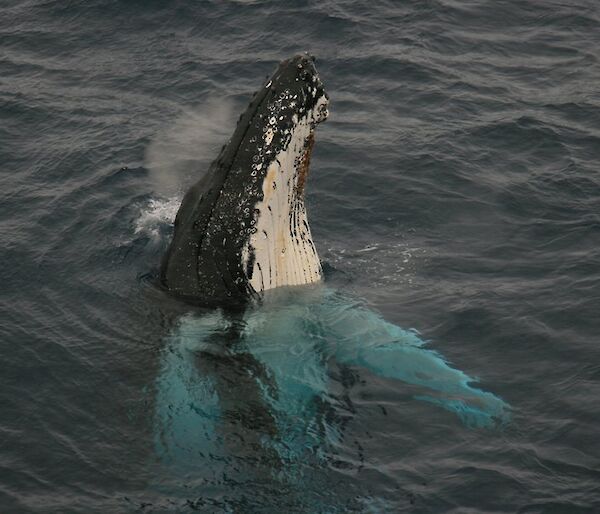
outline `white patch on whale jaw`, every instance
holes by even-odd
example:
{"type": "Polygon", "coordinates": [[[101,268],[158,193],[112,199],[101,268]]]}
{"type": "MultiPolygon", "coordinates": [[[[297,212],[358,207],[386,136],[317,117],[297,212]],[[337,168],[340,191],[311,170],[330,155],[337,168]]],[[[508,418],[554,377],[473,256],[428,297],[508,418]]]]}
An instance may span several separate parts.
{"type": "MultiPolygon", "coordinates": [[[[258,294],[275,287],[308,284],[320,281],[322,276],[321,264],[312,240],[304,203],[304,187],[308,171],[310,155],[312,149],[314,125],[327,117],[327,99],[323,96],[318,99],[314,108],[298,121],[294,115],[294,125],[288,147],[277,154],[268,167],[263,183],[263,199],[256,204],[254,230],[242,252],[242,265],[249,283],[258,294]]],[[[265,146],[269,145],[273,136],[267,131],[265,138],[265,146]]]]}

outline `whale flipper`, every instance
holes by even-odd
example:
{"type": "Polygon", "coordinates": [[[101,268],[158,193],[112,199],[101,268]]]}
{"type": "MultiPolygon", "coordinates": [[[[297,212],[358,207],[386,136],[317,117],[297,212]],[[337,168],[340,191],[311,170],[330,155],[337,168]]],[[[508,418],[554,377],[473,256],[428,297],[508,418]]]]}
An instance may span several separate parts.
{"type": "MultiPolygon", "coordinates": [[[[278,298],[277,303],[287,307],[271,307],[267,300],[261,309],[260,315],[275,320],[253,341],[252,346],[260,347],[260,341],[281,337],[283,347],[279,358],[286,368],[278,369],[278,362],[271,362],[271,367],[282,383],[305,380],[306,376],[293,376],[293,365],[300,372],[306,374],[306,369],[318,370],[314,355],[318,355],[324,370],[329,358],[340,364],[367,369],[380,376],[413,385],[422,390],[413,396],[417,399],[436,404],[458,415],[462,422],[469,427],[491,427],[507,421],[510,415],[508,405],[495,395],[472,386],[476,381],[461,371],[451,367],[439,353],[427,347],[425,342],[413,331],[403,329],[383,319],[379,314],[348,297],[325,288],[317,288],[317,295],[295,295],[297,304],[283,302],[278,298]]],[[[314,394],[326,395],[327,385],[325,378],[320,374],[318,379],[313,379],[314,394]]],[[[310,388],[305,387],[306,394],[310,394],[310,388]]]]}
{"type": "Polygon", "coordinates": [[[493,394],[471,386],[476,381],[463,372],[451,367],[439,353],[426,347],[425,343],[414,331],[406,330],[386,321],[378,314],[359,305],[350,305],[336,299],[327,308],[327,325],[332,334],[334,356],[338,362],[367,369],[380,376],[397,380],[423,388],[423,393],[415,395],[416,399],[431,402],[457,414],[464,424],[471,427],[490,427],[508,420],[509,408],[505,402],[493,394]]]}
{"type": "Polygon", "coordinates": [[[217,428],[221,420],[221,410],[215,382],[212,376],[202,373],[198,366],[197,357],[210,342],[210,338],[213,333],[223,328],[224,322],[218,311],[199,318],[188,316],[181,318],[168,338],[162,351],[160,369],[156,383],[155,422],[156,420],[155,443],[157,453],[164,462],[182,464],[187,463],[193,466],[194,461],[211,459],[218,452],[222,444],[219,438],[217,428]]]}

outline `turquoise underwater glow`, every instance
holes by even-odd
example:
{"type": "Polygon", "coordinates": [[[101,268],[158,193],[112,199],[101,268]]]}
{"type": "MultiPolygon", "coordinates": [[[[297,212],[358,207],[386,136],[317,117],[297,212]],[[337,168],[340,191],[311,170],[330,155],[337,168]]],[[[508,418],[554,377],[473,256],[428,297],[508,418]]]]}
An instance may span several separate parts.
{"type": "Polygon", "coordinates": [[[337,401],[329,391],[329,373],[332,366],[345,366],[359,373],[364,369],[383,377],[404,382],[417,392],[414,397],[452,412],[469,428],[492,428],[507,423],[511,409],[502,399],[473,385],[474,380],[461,371],[450,366],[439,353],[433,350],[413,331],[405,330],[386,321],[378,314],[347,297],[320,286],[276,292],[266,297],[262,305],[253,307],[237,318],[219,310],[201,315],[191,313],[179,319],[165,345],[156,390],[155,427],[157,450],[162,460],[187,469],[203,468],[212,476],[223,471],[230,455],[243,455],[250,447],[249,458],[265,457],[273,462],[288,463],[307,458],[318,458],[335,447],[341,435],[342,425],[332,420],[327,406],[337,401]],[[202,466],[203,459],[211,459],[211,466],[202,466]]]}

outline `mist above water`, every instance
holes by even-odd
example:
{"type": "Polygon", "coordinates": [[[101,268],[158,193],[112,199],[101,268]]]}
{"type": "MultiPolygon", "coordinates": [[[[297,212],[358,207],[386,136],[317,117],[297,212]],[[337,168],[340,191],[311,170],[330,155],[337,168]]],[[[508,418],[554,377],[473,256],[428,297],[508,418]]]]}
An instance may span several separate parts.
{"type": "Polygon", "coordinates": [[[168,122],[157,132],[145,151],[144,164],[149,171],[149,184],[155,196],[164,197],[182,196],[183,191],[192,183],[200,179],[207,171],[212,161],[217,157],[220,147],[227,143],[233,132],[238,114],[234,100],[225,98],[212,98],[192,108],[184,110],[172,120],[168,122]]]}

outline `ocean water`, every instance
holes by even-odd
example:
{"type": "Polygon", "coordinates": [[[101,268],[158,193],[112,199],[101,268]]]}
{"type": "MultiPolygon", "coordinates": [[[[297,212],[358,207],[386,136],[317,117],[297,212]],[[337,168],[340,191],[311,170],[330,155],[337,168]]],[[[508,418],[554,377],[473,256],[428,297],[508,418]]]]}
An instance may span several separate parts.
{"type": "MultiPolygon", "coordinates": [[[[511,0],[325,1],[22,1],[1,1],[0,7],[0,513],[233,512],[600,513],[600,92],[600,11],[595,1],[511,0]],[[230,134],[250,97],[280,60],[305,50],[312,52],[331,102],[329,120],[318,127],[307,193],[308,212],[315,242],[326,271],[326,286],[419,338],[451,365],[511,406],[510,421],[486,428],[470,427],[452,412],[416,398],[415,386],[352,366],[332,364],[321,377],[329,401],[320,426],[329,433],[310,447],[315,458],[279,460],[260,441],[275,414],[257,399],[260,392],[223,360],[211,372],[230,394],[227,453],[183,452],[188,468],[174,467],[162,457],[157,420],[169,350],[183,321],[191,319],[194,328],[220,314],[195,310],[158,290],[154,280],[184,190],[204,172],[230,134]]],[[[204,419],[212,419],[208,399],[204,419]]]]}

